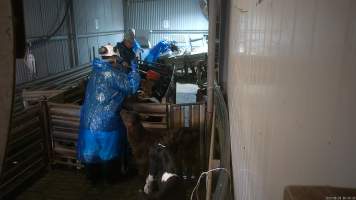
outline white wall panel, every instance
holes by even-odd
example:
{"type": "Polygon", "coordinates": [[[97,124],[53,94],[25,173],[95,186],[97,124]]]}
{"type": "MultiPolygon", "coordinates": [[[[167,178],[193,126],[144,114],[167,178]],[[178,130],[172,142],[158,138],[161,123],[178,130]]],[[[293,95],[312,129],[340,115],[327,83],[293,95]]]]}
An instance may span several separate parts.
{"type": "Polygon", "coordinates": [[[237,200],[275,200],[282,199],[283,190],[286,185],[329,185],[351,187],[356,187],[356,149],[355,145],[356,133],[356,0],[265,0],[256,6],[257,1],[249,0],[247,13],[239,11],[238,0],[234,0],[231,8],[228,90],[232,143],[235,196],[237,200]]]}

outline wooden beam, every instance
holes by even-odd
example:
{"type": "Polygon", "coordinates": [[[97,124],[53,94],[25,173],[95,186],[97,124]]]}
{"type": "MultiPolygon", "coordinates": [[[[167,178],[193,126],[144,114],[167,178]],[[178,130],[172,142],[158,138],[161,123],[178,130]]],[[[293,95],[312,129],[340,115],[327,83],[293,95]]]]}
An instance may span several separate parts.
{"type": "Polygon", "coordinates": [[[0,106],[1,104],[0,111],[0,175],[1,175],[3,163],[5,155],[6,147],[10,124],[12,105],[14,81],[15,80],[14,76],[15,60],[14,38],[12,13],[11,0],[2,0],[0,3],[0,59],[0,106]]]}

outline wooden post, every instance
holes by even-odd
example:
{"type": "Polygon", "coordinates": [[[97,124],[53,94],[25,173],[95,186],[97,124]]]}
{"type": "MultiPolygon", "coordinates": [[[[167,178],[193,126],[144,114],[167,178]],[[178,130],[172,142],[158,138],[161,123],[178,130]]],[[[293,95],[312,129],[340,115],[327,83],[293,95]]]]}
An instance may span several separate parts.
{"type": "Polygon", "coordinates": [[[200,107],[199,111],[200,111],[200,132],[200,170],[202,171],[206,170],[207,162],[206,163],[207,158],[207,154],[206,147],[207,143],[206,132],[206,108],[205,104],[201,104],[200,107]]]}
{"type": "MultiPolygon", "coordinates": [[[[212,123],[211,130],[210,146],[209,155],[209,165],[208,170],[211,170],[213,167],[214,151],[215,133],[215,106],[213,109],[212,123]]],[[[208,183],[207,187],[206,196],[206,200],[211,200],[212,182],[212,175],[210,172],[207,176],[207,183],[208,183]]]]}
{"type": "Polygon", "coordinates": [[[2,168],[6,150],[8,136],[10,128],[12,106],[14,90],[15,72],[14,74],[15,64],[15,58],[14,54],[15,52],[14,45],[13,16],[11,4],[12,0],[2,0],[0,8],[0,43],[1,41],[0,50],[0,57],[1,55],[0,63],[0,103],[1,107],[0,112],[0,176],[2,172],[2,168]]]}
{"type": "Polygon", "coordinates": [[[48,164],[51,166],[53,158],[53,146],[51,134],[50,125],[50,118],[49,113],[47,97],[46,99],[45,97],[41,99],[40,104],[40,116],[42,124],[42,131],[45,149],[45,155],[44,155],[48,164]]]}

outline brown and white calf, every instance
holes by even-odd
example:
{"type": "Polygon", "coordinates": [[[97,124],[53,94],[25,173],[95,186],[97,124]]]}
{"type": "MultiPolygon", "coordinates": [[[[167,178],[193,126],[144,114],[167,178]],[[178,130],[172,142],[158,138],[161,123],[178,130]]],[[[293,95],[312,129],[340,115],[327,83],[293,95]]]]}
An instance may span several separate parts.
{"type": "Polygon", "coordinates": [[[146,179],[146,183],[144,187],[144,192],[142,192],[140,196],[141,200],[181,200],[185,199],[186,194],[184,185],[182,179],[178,176],[176,167],[175,162],[169,148],[159,143],[150,148],[149,155],[149,174],[146,179]]]}

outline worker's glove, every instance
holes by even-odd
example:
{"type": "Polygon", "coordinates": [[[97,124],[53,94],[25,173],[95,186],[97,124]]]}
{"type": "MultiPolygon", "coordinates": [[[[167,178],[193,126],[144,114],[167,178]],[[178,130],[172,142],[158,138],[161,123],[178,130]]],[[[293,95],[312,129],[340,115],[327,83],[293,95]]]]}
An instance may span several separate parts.
{"type": "Polygon", "coordinates": [[[133,71],[137,71],[138,66],[136,61],[134,60],[132,60],[131,63],[131,70],[133,71]]]}
{"type": "Polygon", "coordinates": [[[148,80],[152,80],[156,81],[160,79],[160,75],[159,73],[152,70],[148,70],[146,74],[146,79],[148,80]]]}
{"type": "Polygon", "coordinates": [[[140,53],[143,54],[144,52],[145,51],[141,48],[138,48],[134,50],[134,51],[137,57],[140,53]]]}

